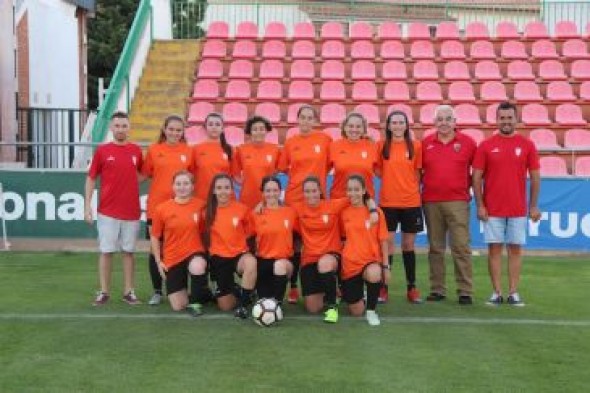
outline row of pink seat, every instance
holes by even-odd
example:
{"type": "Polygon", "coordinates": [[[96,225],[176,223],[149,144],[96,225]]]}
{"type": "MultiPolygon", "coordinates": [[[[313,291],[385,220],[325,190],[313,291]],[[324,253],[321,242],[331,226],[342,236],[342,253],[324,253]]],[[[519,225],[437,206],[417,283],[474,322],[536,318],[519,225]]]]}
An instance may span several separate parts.
{"type": "MultiPolygon", "coordinates": [[[[348,38],[352,40],[377,38],[384,39],[403,39],[401,26],[397,23],[391,22],[384,22],[379,25],[376,32],[371,24],[364,22],[357,22],[350,24],[348,35],[345,31],[345,26],[337,22],[327,22],[322,25],[318,36],[323,39],[344,39],[348,38]]],[[[420,22],[414,22],[409,24],[405,38],[410,40],[419,39],[429,39],[433,37],[437,39],[457,39],[462,37],[458,24],[452,22],[441,22],[435,28],[420,22]]],[[[521,34],[516,24],[509,21],[501,21],[495,27],[495,39],[514,39],[523,38],[528,39],[547,38],[551,37],[547,27],[543,22],[533,21],[528,23],[521,34]]],[[[246,21],[238,24],[234,37],[238,38],[255,39],[261,36],[266,39],[284,39],[288,38],[286,26],[281,22],[273,22],[266,24],[262,36],[259,32],[258,26],[254,22],[246,21]]],[[[561,39],[581,37],[577,24],[570,21],[559,21],[555,26],[553,37],[561,39]]],[[[471,39],[489,38],[490,34],[487,25],[481,22],[471,22],[466,27],[462,38],[471,39]]],[[[295,24],[291,37],[295,39],[313,39],[317,37],[316,30],[313,24],[308,22],[303,22],[295,24]]],[[[207,31],[207,38],[231,39],[229,26],[226,22],[216,21],[209,25],[207,31]]],[[[586,35],[590,36],[590,22],[586,27],[586,35]]]]}

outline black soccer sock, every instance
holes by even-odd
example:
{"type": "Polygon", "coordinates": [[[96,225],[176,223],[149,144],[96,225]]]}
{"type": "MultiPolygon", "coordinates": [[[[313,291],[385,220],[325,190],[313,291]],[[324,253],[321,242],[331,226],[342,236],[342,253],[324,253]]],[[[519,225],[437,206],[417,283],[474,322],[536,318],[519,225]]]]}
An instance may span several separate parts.
{"type": "Polygon", "coordinates": [[[280,303],[282,303],[286,289],[288,280],[286,275],[275,275],[274,277],[273,290],[273,295],[276,300],[280,303]]]}
{"type": "Polygon", "coordinates": [[[293,256],[291,261],[293,265],[293,270],[292,274],[290,278],[290,287],[293,288],[297,288],[298,284],[298,279],[300,267],[301,259],[301,253],[299,252],[295,252],[293,256]]]}
{"type": "Polygon", "coordinates": [[[410,290],[415,288],[416,274],[416,258],[415,251],[403,251],[402,254],[405,271],[407,284],[407,289],[410,290]]]}
{"type": "Polygon", "coordinates": [[[389,254],[388,257],[388,263],[390,267],[393,265],[394,259],[394,254],[389,254]]]}
{"type": "Polygon", "coordinates": [[[190,285],[191,291],[189,299],[190,304],[195,303],[203,304],[210,300],[211,296],[211,292],[207,285],[207,278],[206,274],[198,275],[194,275],[190,274],[190,285]]]}
{"type": "Polygon", "coordinates": [[[381,282],[374,283],[366,282],[366,290],[367,300],[366,309],[374,311],[376,307],[378,301],[378,297],[381,286],[381,282]]]}
{"type": "Polygon", "coordinates": [[[324,302],[327,308],[333,308],[336,304],[336,274],[332,271],[324,273],[320,273],[320,277],[323,283],[324,289],[324,302]]]}
{"type": "Polygon", "coordinates": [[[250,305],[252,301],[252,297],[253,291],[252,289],[246,289],[242,287],[240,287],[240,295],[238,299],[238,306],[242,307],[246,307],[250,305]]]}
{"type": "Polygon", "coordinates": [[[149,255],[148,262],[150,277],[152,282],[152,286],[154,290],[154,292],[162,294],[163,281],[158,268],[155,257],[151,252],[149,255]]]}

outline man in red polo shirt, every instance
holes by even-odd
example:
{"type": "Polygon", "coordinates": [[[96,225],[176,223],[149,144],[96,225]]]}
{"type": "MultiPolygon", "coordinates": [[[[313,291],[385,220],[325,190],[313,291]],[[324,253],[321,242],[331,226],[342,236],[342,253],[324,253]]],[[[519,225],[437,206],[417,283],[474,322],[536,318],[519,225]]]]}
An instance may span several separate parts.
{"type": "Polygon", "coordinates": [[[471,165],[476,149],[476,145],[472,138],[455,130],[455,116],[452,106],[442,105],[435,110],[435,120],[436,132],[423,140],[423,181],[422,198],[429,238],[430,292],[426,301],[440,301],[446,299],[445,270],[445,254],[448,236],[455,267],[455,277],[459,304],[466,305],[472,304],[472,267],[469,225],[470,209],[471,165]]]}
{"type": "Polygon", "coordinates": [[[94,155],[85,184],[85,220],[92,225],[94,221],[91,205],[92,198],[97,178],[101,178],[97,223],[100,256],[99,261],[99,271],[100,289],[93,304],[97,306],[106,304],[110,297],[109,293],[113,254],[118,251],[122,251],[123,255],[124,290],[123,301],[131,305],[140,304],[134,292],[134,253],[139,225],[140,212],[139,197],[138,172],[142,164],[142,153],[140,148],[136,145],[127,141],[129,130],[129,120],[127,114],[123,112],[115,112],[111,118],[110,129],[113,135],[113,141],[99,146],[94,155]]]}

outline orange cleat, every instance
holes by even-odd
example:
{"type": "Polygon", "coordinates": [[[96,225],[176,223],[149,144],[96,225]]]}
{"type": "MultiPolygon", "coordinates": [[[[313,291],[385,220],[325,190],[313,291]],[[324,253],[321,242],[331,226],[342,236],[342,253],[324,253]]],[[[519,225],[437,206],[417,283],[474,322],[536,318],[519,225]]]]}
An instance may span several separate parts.
{"type": "Polygon", "coordinates": [[[380,290],[378,299],[378,303],[382,304],[388,302],[388,298],[389,294],[388,295],[388,290],[387,286],[383,285],[380,290]]]}
{"type": "Polygon", "coordinates": [[[418,304],[423,303],[419,290],[417,288],[413,288],[407,291],[407,298],[408,302],[415,304],[418,304]]]}
{"type": "Polygon", "coordinates": [[[288,293],[288,303],[291,304],[295,304],[298,302],[299,298],[299,291],[297,287],[291,287],[288,293]]]}

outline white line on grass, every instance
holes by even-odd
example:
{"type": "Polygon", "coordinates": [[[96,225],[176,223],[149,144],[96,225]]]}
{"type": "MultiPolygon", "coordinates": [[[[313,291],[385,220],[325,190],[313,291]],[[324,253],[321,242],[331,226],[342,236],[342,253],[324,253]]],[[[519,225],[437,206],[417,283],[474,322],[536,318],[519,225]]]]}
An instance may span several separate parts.
{"type": "MultiPolygon", "coordinates": [[[[130,320],[168,320],[173,319],[196,320],[229,320],[235,318],[229,314],[207,314],[194,318],[182,313],[174,314],[170,313],[154,314],[97,313],[71,313],[61,314],[39,313],[0,313],[0,321],[15,321],[28,320],[32,321],[47,320],[85,319],[90,320],[113,320],[117,319],[130,320]]],[[[381,316],[381,321],[389,323],[431,324],[474,325],[524,325],[547,326],[567,326],[590,327],[590,320],[561,320],[539,319],[501,318],[464,318],[442,317],[403,317],[381,316]]],[[[286,320],[307,321],[321,321],[321,317],[308,315],[286,316],[286,320]]],[[[344,315],[341,319],[348,321],[359,319],[344,315]]]]}

